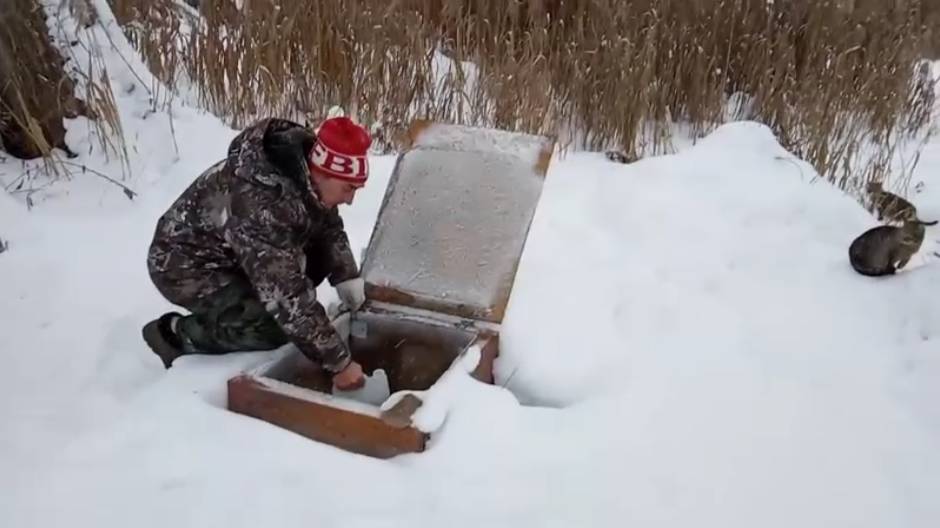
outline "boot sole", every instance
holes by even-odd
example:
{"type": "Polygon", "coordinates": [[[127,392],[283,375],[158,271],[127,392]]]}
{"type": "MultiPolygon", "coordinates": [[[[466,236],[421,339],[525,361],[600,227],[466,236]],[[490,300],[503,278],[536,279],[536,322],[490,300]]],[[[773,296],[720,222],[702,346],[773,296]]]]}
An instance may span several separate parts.
{"type": "Polygon", "coordinates": [[[143,339],[156,355],[160,358],[164,365],[165,369],[169,369],[172,365],[173,361],[181,355],[181,352],[170,345],[163,339],[159,327],[159,318],[147,324],[143,327],[142,334],[143,339]]]}

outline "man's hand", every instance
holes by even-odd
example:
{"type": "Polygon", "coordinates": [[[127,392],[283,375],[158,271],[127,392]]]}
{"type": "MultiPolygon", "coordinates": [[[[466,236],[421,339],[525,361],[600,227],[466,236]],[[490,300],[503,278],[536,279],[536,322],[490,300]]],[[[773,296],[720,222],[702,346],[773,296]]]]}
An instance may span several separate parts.
{"type": "Polygon", "coordinates": [[[342,301],[350,310],[355,311],[359,309],[365,301],[364,282],[363,278],[353,278],[340,283],[335,286],[338,295],[342,301]]]}
{"type": "Polygon", "coordinates": [[[339,390],[348,391],[356,390],[365,386],[365,377],[363,373],[362,368],[357,362],[351,361],[344,370],[334,375],[332,379],[334,384],[339,390]]]}

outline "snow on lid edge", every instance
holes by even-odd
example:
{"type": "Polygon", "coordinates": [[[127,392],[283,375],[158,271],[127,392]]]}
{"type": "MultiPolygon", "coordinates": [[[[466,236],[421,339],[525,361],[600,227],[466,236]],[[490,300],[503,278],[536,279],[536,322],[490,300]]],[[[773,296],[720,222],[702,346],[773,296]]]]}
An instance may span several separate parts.
{"type": "MultiPolygon", "coordinates": [[[[548,137],[519,132],[513,132],[504,130],[424,121],[415,121],[409,134],[412,148],[437,148],[462,151],[483,151],[512,156],[531,164],[536,164],[545,149],[551,147],[553,141],[548,137]]],[[[536,171],[543,172],[543,168],[536,166],[536,171]]]]}

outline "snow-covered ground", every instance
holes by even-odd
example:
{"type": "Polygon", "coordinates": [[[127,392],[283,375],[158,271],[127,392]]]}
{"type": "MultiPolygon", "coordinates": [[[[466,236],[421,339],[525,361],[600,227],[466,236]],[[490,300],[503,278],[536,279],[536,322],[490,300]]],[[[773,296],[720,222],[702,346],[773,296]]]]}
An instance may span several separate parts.
{"type": "MultiPolygon", "coordinates": [[[[451,380],[446,419],[426,453],[381,461],[348,453],[224,410],[225,379],[270,357],[270,352],[185,358],[166,372],[140,339],[140,325],[171,307],[157,295],[146,275],[145,254],[157,217],[203,168],[219,158],[236,132],[192,108],[174,107],[175,148],[166,113],[146,114],[147,98],[120,57],[106,55],[132,151],[130,186],[140,195],[131,202],[114,186],[87,172],[35,194],[31,211],[24,206],[25,194],[0,194],[0,237],[10,245],[0,256],[0,349],[3,359],[0,410],[0,527],[405,526],[933,527],[940,524],[940,271],[936,263],[940,227],[929,228],[926,244],[905,273],[880,281],[856,275],[846,261],[849,241],[876,222],[852,200],[814,177],[812,168],[784,152],[766,127],[748,122],[725,125],[692,148],[628,165],[613,164],[593,152],[558,157],[551,166],[504,326],[498,386],[486,386],[458,376],[451,380]]],[[[356,252],[367,242],[395,158],[373,157],[371,183],[343,213],[356,252]]],[[[925,219],[940,218],[940,142],[926,148],[913,182],[924,180],[924,191],[913,198],[925,219]]],[[[117,177],[121,166],[89,151],[88,125],[80,119],[70,124],[70,144],[83,155],[76,161],[117,177]]],[[[0,163],[0,181],[7,184],[25,171],[22,162],[0,163]]],[[[320,289],[326,302],[336,296],[328,286],[320,289]]]]}

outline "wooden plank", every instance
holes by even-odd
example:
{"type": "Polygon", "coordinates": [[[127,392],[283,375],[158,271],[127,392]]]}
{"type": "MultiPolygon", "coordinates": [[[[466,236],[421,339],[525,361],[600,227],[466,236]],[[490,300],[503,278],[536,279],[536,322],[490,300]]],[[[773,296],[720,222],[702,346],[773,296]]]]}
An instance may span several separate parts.
{"type": "Polygon", "coordinates": [[[314,440],[332,445],[356,453],[382,458],[389,458],[400,454],[422,452],[425,448],[428,435],[412,427],[395,427],[378,416],[371,416],[303,399],[266,385],[260,380],[249,375],[241,375],[228,380],[228,408],[233,411],[262,420],[314,440]]]}
{"type": "Polygon", "coordinates": [[[494,384],[494,363],[499,354],[499,335],[494,333],[485,333],[480,335],[476,344],[480,346],[481,352],[480,360],[475,370],[471,372],[471,376],[481,382],[489,384],[494,384]]]}

